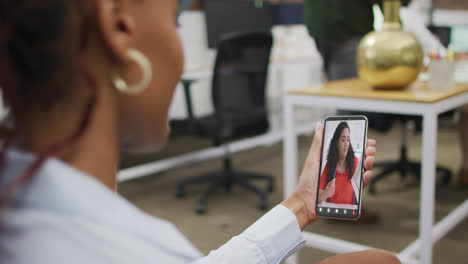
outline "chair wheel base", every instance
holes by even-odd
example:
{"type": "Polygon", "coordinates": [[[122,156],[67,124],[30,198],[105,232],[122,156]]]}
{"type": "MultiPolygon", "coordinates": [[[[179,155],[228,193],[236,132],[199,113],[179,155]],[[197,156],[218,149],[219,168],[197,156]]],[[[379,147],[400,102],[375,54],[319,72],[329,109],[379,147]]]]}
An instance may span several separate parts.
{"type": "Polygon", "coordinates": [[[267,187],[267,191],[271,193],[274,191],[274,185],[273,184],[269,184],[267,187]]]}
{"type": "Polygon", "coordinates": [[[267,205],[267,201],[264,197],[263,199],[261,199],[258,205],[258,209],[262,210],[266,210],[268,206],[267,205]]]}
{"type": "Polygon", "coordinates": [[[206,206],[204,205],[199,205],[196,209],[196,213],[200,215],[204,215],[206,212],[206,206]]]}
{"type": "Polygon", "coordinates": [[[182,189],[177,189],[176,192],[175,197],[179,199],[185,197],[185,191],[182,189]]]}
{"type": "Polygon", "coordinates": [[[196,214],[201,215],[205,214],[208,210],[207,206],[208,198],[219,190],[225,191],[228,193],[235,191],[234,186],[238,186],[255,195],[258,199],[255,207],[261,210],[266,210],[268,206],[267,192],[272,192],[275,188],[274,180],[272,176],[268,175],[238,171],[228,170],[227,169],[223,172],[215,172],[204,175],[201,175],[179,183],[176,185],[175,196],[177,199],[186,196],[186,188],[191,185],[198,184],[208,184],[208,188],[202,192],[197,201],[194,210],[196,214]],[[250,182],[250,180],[266,180],[266,185],[263,185],[262,188],[258,187],[250,182]]]}

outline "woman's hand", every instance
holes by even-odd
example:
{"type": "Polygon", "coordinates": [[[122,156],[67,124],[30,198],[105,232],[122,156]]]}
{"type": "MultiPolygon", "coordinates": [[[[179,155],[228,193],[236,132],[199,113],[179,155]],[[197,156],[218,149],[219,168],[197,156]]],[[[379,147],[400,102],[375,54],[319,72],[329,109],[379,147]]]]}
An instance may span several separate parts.
{"type": "Polygon", "coordinates": [[[334,179],[328,183],[324,190],[319,190],[319,195],[318,202],[320,203],[329,198],[333,196],[335,192],[335,179],[334,179]]]}
{"type": "MultiPolygon", "coordinates": [[[[323,126],[319,123],[316,128],[315,135],[299,179],[299,182],[295,190],[282,204],[294,212],[298,220],[301,230],[302,230],[310,223],[318,219],[315,209],[317,194],[317,188],[320,165],[321,147],[323,135],[323,126]]],[[[374,156],[376,152],[376,141],[371,139],[367,141],[366,151],[365,149],[366,158],[364,164],[365,171],[363,176],[364,186],[366,186],[370,180],[372,175],[371,169],[372,169],[374,162],[374,156]]]]}

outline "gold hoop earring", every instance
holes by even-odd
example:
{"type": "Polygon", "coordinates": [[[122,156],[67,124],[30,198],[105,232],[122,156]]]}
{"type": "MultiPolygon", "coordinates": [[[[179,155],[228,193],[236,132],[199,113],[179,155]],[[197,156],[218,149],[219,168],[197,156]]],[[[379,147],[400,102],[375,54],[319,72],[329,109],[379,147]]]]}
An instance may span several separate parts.
{"type": "Polygon", "coordinates": [[[130,49],[128,52],[128,56],[133,60],[141,67],[143,75],[142,80],[138,83],[134,85],[128,85],[125,80],[123,80],[115,71],[112,75],[112,80],[116,89],[124,93],[129,94],[136,94],[140,93],[146,89],[149,85],[152,79],[152,66],[150,62],[145,55],[141,52],[135,49],[130,49]]]}

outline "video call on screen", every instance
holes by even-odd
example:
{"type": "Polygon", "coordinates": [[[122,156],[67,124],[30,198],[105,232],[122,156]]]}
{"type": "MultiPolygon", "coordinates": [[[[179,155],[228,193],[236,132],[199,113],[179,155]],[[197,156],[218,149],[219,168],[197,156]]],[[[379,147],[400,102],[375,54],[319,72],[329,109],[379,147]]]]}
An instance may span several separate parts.
{"type": "Polygon", "coordinates": [[[366,120],[333,120],[325,122],[325,126],[321,167],[320,172],[319,187],[321,191],[328,190],[332,196],[322,201],[318,201],[317,208],[321,214],[333,216],[352,217],[358,213],[360,197],[362,171],[361,166],[363,156],[366,125],[366,120]],[[334,192],[329,190],[334,189],[334,192]]]}

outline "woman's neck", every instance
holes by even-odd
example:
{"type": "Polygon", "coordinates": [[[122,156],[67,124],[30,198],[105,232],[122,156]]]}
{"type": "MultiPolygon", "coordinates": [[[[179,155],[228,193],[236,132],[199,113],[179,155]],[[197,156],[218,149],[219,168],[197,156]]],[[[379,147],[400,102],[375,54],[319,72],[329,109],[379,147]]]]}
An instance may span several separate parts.
{"type": "Polygon", "coordinates": [[[346,162],[346,157],[339,157],[337,163],[340,167],[341,166],[345,164],[346,162]]]}
{"type": "Polygon", "coordinates": [[[346,163],[345,158],[339,158],[337,162],[337,168],[338,172],[342,173],[345,172],[346,167],[346,163]]]}
{"type": "MultiPolygon", "coordinates": [[[[92,112],[86,128],[78,139],[74,142],[63,146],[55,156],[72,166],[98,180],[104,184],[112,190],[116,190],[116,171],[119,165],[119,143],[117,130],[118,124],[117,125],[116,107],[112,107],[112,100],[102,91],[106,89],[98,89],[97,102],[92,112]]],[[[81,106],[59,107],[46,113],[38,111],[33,111],[24,122],[23,130],[19,147],[37,154],[41,154],[52,146],[69,138],[79,129],[79,124],[84,116],[86,103],[82,103],[81,106]]],[[[89,98],[80,101],[86,102],[89,98]]]]}

